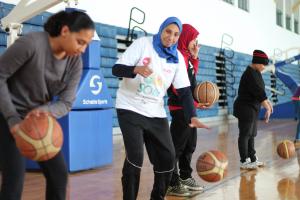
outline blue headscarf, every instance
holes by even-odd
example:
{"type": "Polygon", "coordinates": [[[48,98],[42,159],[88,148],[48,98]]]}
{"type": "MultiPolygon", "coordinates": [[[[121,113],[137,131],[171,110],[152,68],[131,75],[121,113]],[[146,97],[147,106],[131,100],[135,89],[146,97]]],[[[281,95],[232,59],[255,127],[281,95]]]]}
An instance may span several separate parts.
{"type": "Polygon", "coordinates": [[[158,33],[153,36],[153,46],[155,50],[161,58],[166,58],[168,64],[169,63],[178,63],[178,62],[177,43],[167,48],[164,47],[161,41],[161,34],[165,27],[173,23],[177,25],[179,27],[180,33],[182,30],[182,26],[181,22],[178,18],[174,17],[170,17],[166,19],[161,25],[158,33]]]}

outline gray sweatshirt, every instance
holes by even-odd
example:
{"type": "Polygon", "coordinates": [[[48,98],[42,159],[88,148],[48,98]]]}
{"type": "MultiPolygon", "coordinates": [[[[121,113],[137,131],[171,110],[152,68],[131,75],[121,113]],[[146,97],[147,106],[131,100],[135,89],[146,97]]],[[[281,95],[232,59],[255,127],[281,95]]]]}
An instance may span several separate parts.
{"type": "Polygon", "coordinates": [[[70,57],[60,60],[56,59],[53,54],[52,50],[50,46],[47,32],[31,33],[20,38],[1,55],[0,60],[0,112],[6,119],[10,127],[21,121],[30,110],[37,108],[50,112],[55,117],[60,117],[67,114],[70,110],[76,95],[76,91],[82,72],[82,62],[80,56],[70,57]]]}

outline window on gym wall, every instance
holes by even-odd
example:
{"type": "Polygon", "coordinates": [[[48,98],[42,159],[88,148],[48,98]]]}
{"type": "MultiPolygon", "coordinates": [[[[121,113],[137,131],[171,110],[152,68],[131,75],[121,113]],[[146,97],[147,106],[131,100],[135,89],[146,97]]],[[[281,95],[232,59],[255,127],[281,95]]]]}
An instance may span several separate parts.
{"type": "Polygon", "coordinates": [[[298,34],[299,34],[299,21],[300,17],[299,19],[299,14],[300,10],[299,12],[299,7],[293,9],[292,7],[293,11],[294,17],[294,32],[298,34]]]}
{"type": "Polygon", "coordinates": [[[286,29],[291,30],[291,17],[288,15],[286,15],[286,29]]]}
{"type": "Polygon", "coordinates": [[[276,11],[276,23],[277,25],[282,27],[283,26],[282,21],[282,11],[278,9],[276,11]]]}
{"type": "Polygon", "coordinates": [[[246,11],[249,11],[249,0],[238,0],[238,6],[241,10],[242,9],[246,11]]]}
{"type": "Polygon", "coordinates": [[[292,0],[285,0],[285,13],[286,11],[285,19],[286,29],[288,30],[292,30],[292,16],[291,18],[292,14],[292,2],[293,4],[292,0]]]}
{"type": "Polygon", "coordinates": [[[294,20],[294,32],[298,34],[299,34],[299,24],[298,20],[294,20]]]}
{"type": "Polygon", "coordinates": [[[233,5],[234,4],[234,0],[223,0],[223,1],[233,5]]]}
{"type": "Polygon", "coordinates": [[[283,27],[283,0],[275,0],[276,6],[276,24],[279,26],[283,27]]]}

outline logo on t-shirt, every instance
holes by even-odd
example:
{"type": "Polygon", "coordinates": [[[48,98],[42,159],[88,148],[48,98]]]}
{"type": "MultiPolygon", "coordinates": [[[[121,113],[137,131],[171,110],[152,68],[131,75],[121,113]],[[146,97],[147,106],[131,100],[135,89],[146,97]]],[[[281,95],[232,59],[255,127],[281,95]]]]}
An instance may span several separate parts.
{"type": "Polygon", "coordinates": [[[142,79],[142,81],[139,86],[138,91],[138,93],[142,94],[144,97],[144,95],[148,96],[157,97],[159,96],[162,90],[163,86],[163,82],[161,77],[160,76],[153,73],[153,74],[146,78],[142,79]]]}
{"type": "Polygon", "coordinates": [[[144,66],[145,66],[149,65],[151,60],[150,57],[145,57],[142,62],[144,66]]]}

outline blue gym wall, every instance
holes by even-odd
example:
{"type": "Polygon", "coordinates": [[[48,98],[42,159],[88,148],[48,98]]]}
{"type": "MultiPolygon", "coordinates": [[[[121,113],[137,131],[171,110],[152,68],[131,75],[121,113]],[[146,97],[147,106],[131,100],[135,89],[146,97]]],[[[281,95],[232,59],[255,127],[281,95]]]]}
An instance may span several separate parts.
{"type": "MultiPolygon", "coordinates": [[[[99,56],[101,60],[101,70],[105,78],[110,93],[115,103],[116,92],[119,82],[118,78],[114,77],[112,74],[111,69],[117,59],[117,41],[116,36],[119,35],[127,36],[127,29],[123,28],[100,23],[96,23],[96,30],[101,40],[101,52],[99,56]]],[[[251,55],[235,52],[233,57],[231,51],[225,51],[225,55],[230,54],[226,62],[226,67],[229,68],[230,73],[226,75],[228,83],[227,88],[228,113],[232,115],[232,107],[235,96],[237,92],[239,81],[242,73],[251,61],[251,55]]],[[[220,50],[219,48],[202,45],[199,53],[200,63],[199,70],[197,77],[198,82],[208,80],[216,83],[216,57],[220,50]]],[[[279,118],[294,117],[293,105],[290,100],[291,94],[287,88],[277,79],[280,91],[285,91],[285,96],[278,96],[278,101],[275,107],[275,111],[272,118],[279,118]]],[[[42,26],[47,19],[52,13],[45,12],[24,23],[23,34],[34,31],[39,31],[43,30],[42,26]]],[[[219,115],[221,109],[216,103],[211,109],[198,111],[198,117],[215,117],[219,115]]],[[[296,80],[300,81],[300,73],[299,66],[295,65],[290,65],[284,68],[285,71],[293,75],[296,80]]],[[[14,5],[3,3],[0,2],[0,16],[1,18],[7,15],[14,6],[14,5]]],[[[1,30],[0,33],[0,54],[6,49],[6,33],[1,30]]],[[[266,85],[271,85],[270,79],[270,72],[263,75],[266,85]]],[[[117,128],[118,124],[116,116],[116,112],[114,111],[113,125],[117,128]]],[[[272,94],[268,91],[268,97],[272,94]]]]}

